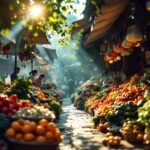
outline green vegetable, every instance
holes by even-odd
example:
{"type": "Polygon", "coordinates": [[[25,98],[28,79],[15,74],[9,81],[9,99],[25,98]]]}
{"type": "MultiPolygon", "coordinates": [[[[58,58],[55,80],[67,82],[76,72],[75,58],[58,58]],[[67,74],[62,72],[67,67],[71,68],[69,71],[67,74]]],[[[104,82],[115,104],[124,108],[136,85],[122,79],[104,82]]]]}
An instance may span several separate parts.
{"type": "Polygon", "coordinates": [[[142,106],[144,107],[139,108],[138,111],[138,121],[142,124],[147,127],[150,127],[150,100],[149,100],[142,106]]]}
{"type": "Polygon", "coordinates": [[[21,99],[28,99],[29,97],[29,93],[31,89],[32,83],[32,81],[25,77],[21,77],[23,78],[20,78],[14,81],[14,82],[11,88],[11,91],[7,92],[6,94],[8,95],[17,94],[18,98],[21,99]]]}

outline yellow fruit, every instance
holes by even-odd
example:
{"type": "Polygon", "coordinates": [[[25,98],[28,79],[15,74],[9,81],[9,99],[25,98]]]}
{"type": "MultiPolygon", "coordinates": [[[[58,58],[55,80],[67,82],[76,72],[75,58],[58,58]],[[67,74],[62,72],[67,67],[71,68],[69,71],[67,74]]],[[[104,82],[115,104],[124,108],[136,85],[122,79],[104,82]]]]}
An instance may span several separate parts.
{"type": "Polygon", "coordinates": [[[54,136],[52,132],[48,131],[48,133],[47,131],[45,135],[46,139],[50,140],[54,138],[54,136]]]}
{"type": "Polygon", "coordinates": [[[39,125],[38,125],[36,129],[36,133],[39,135],[44,135],[46,130],[45,129],[43,126],[39,125]]]}
{"type": "Polygon", "coordinates": [[[50,123],[48,123],[47,128],[47,130],[52,132],[55,133],[56,131],[56,127],[54,123],[52,122],[50,123]]]}
{"type": "Polygon", "coordinates": [[[14,129],[10,128],[8,130],[7,128],[6,134],[5,132],[6,137],[12,138],[15,137],[15,133],[16,134],[14,129]]]}
{"type": "Polygon", "coordinates": [[[48,121],[46,119],[42,119],[39,121],[39,125],[40,125],[46,128],[48,124],[48,121]]]}
{"type": "Polygon", "coordinates": [[[16,131],[18,131],[20,129],[20,125],[19,122],[15,121],[11,123],[11,128],[15,130],[16,131]]]}
{"type": "Polygon", "coordinates": [[[36,139],[37,142],[46,142],[46,138],[43,136],[38,136],[36,139]]]}
{"type": "Polygon", "coordinates": [[[21,133],[17,133],[15,137],[16,140],[22,140],[23,138],[23,134],[21,133]]]}
{"type": "Polygon", "coordinates": [[[34,141],[35,137],[36,136],[32,133],[26,133],[24,136],[24,140],[27,141],[34,141]]]}
{"type": "Polygon", "coordinates": [[[27,124],[23,126],[22,129],[23,133],[30,133],[32,131],[32,127],[28,124],[27,124]]]}

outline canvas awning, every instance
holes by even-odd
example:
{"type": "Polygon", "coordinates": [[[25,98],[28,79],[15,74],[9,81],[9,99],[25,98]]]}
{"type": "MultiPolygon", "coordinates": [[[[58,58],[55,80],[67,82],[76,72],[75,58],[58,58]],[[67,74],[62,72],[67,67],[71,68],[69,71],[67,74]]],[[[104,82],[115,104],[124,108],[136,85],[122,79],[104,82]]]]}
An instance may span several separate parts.
{"type": "Polygon", "coordinates": [[[46,34],[40,31],[38,32],[38,36],[36,37],[33,36],[34,32],[33,34],[33,31],[26,31],[23,39],[29,43],[36,44],[50,44],[47,38],[46,34]]]}
{"type": "Polygon", "coordinates": [[[86,31],[87,30],[89,26],[86,20],[87,19],[82,19],[80,20],[79,20],[73,23],[73,24],[77,24],[77,26],[73,27],[72,32],[73,34],[78,32],[82,30],[82,29],[86,31]]]}
{"type": "Polygon", "coordinates": [[[94,22],[91,27],[91,32],[87,35],[85,45],[87,45],[104,36],[108,30],[112,27],[115,22],[121,14],[125,8],[129,1],[130,0],[106,0],[105,6],[104,4],[100,9],[100,14],[94,21],[94,22]]]}

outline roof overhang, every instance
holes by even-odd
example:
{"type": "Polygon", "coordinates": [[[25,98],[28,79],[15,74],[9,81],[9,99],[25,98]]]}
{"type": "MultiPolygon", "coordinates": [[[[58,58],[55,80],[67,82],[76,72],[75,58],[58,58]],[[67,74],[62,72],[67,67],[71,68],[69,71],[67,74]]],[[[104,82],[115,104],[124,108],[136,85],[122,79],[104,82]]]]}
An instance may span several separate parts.
{"type": "Polygon", "coordinates": [[[112,27],[115,22],[119,17],[124,10],[129,1],[130,0],[107,0],[105,4],[106,5],[103,5],[100,9],[100,13],[98,17],[96,17],[92,24],[90,33],[88,33],[87,37],[86,35],[85,45],[88,45],[97,40],[103,37],[110,28],[112,27]]]}

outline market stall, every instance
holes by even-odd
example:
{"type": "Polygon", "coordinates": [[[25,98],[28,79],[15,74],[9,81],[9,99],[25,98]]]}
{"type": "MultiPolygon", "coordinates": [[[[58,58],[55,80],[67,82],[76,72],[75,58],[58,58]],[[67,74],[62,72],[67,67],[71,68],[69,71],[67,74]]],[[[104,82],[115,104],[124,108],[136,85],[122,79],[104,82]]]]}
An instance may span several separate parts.
{"type": "Polygon", "coordinates": [[[132,143],[144,144],[143,146],[146,146],[150,144],[150,140],[149,137],[150,133],[149,110],[150,110],[149,105],[150,100],[149,97],[149,73],[146,73],[142,76],[134,75],[128,80],[121,82],[117,79],[109,78],[104,79],[100,81],[98,80],[89,81],[84,84],[77,89],[75,94],[72,95],[72,99],[75,105],[78,109],[82,109],[86,111],[93,116],[93,122],[95,126],[103,133],[107,133],[108,137],[104,138],[103,143],[108,146],[119,146],[121,139],[125,140],[132,143]]]}
{"type": "Polygon", "coordinates": [[[61,135],[59,130],[56,126],[54,122],[58,119],[61,111],[61,105],[62,93],[59,92],[54,85],[48,85],[50,84],[45,85],[41,88],[33,85],[32,81],[25,77],[21,77],[23,78],[18,79],[11,85],[7,85],[1,81],[0,86],[0,128],[1,138],[7,141],[8,146],[13,146],[13,150],[22,149],[31,149],[36,148],[41,149],[45,146],[45,149],[51,148],[53,149],[57,149],[58,145],[61,140],[61,135]]]}

